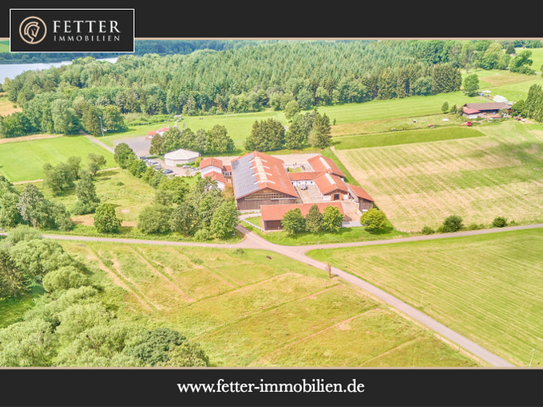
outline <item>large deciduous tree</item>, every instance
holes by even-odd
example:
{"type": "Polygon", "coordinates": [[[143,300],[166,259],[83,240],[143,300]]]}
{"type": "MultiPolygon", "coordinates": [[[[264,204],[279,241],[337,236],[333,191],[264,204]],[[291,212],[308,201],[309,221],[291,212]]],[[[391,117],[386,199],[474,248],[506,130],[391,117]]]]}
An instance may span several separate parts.
{"type": "Polygon", "coordinates": [[[239,224],[237,207],[235,202],[223,202],[213,215],[210,226],[211,233],[216,237],[220,239],[226,239],[232,236],[235,231],[235,227],[239,224]]]}
{"type": "Polygon", "coordinates": [[[479,88],[479,80],[477,75],[476,74],[472,74],[465,77],[463,85],[465,93],[469,96],[474,96],[476,95],[479,88]]]}
{"type": "Polygon", "coordinates": [[[294,235],[301,232],[305,230],[305,220],[299,208],[295,208],[285,213],[281,222],[283,230],[288,235],[294,235]]]}

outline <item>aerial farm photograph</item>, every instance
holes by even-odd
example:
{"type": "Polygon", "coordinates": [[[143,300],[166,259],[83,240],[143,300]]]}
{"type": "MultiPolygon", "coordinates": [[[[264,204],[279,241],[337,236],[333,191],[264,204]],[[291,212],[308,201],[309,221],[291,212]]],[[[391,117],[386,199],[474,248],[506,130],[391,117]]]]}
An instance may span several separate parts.
{"type": "Polygon", "coordinates": [[[0,367],[440,367],[444,368],[543,367],[543,40],[502,40],[269,40],[135,40],[135,53],[10,53],[9,41],[0,41],[0,367]]]}

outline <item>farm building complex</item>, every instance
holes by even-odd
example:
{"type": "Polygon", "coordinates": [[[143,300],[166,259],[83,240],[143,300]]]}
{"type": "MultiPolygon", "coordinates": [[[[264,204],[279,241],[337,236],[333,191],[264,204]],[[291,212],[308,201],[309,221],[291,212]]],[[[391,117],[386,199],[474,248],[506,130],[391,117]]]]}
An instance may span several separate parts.
{"type": "Polygon", "coordinates": [[[281,221],[285,213],[294,208],[300,208],[303,214],[316,204],[323,213],[325,206],[335,206],[339,208],[346,221],[357,222],[361,213],[373,208],[374,199],[362,188],[346,183],[344,174],[331,159],[318,155],[307,160],[308,165],[301,166],[307,171],[291,172],[282,159],[254,151],[243,156],[233,159],[230,166],[224,165],[220,159],[206,158],[200,162],[200,170],[202,177],[211,176],[222,189],[227,181],[232,183],[238,211],[261,211],[264,230],[281,230],[281,221]]]}

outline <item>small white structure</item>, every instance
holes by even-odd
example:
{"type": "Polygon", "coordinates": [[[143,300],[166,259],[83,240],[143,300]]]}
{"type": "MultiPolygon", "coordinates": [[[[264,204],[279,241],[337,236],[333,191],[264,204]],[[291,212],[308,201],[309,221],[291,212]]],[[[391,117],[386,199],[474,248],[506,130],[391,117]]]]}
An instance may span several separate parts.
{"type": "Polygon", "coordinates": [[[504,97],[499,95],[495,95],[497,96],[494,96],[493,101],[495,102],[502,103],[506,103],[509,101],[504,97]]]}
{"type": "Polygon", "coordinates": [[[175,166],[178,164],[185,164],[196,161],[196,158],[200,157],[200,153],[188,150],[180,149],[165,154],[164,156],[166,165],[175,166]]]}

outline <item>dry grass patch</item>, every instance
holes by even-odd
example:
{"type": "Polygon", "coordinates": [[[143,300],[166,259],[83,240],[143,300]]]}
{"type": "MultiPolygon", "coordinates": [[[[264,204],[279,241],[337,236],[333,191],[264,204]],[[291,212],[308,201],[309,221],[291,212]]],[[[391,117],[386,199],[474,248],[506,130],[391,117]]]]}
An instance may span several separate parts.
{"type": "Polygon", "coordinates": [[[3,99],[0,99],[0,116],[7,116],[13,113],[18,112],[22,112],[22,109],[18,106],[13,108],[14,104],[14,103],[6,99],[1,98],[3,99]]]}
{"type": "Polygon", "coordinates": [[[42,134],[38,135],[25,136],[21,137],[11,138],[0,139],[0,144],[10,143],[15,142],[27,141],[45,139],[58,138],[63,136],[61,135],[55,135],[42,134]]]}
{"type": "Polygon", "coordinates": [[[384,211],[394,226],[402,230],[419,231],[426,225],[434,228],[440,225],[445,217],[454,214],[461,216],[465,224],[478,223],[489,224],[497,216],[504,216],[519,223],[543,220],[541,204],[543,197],[543,172],[533,170],[543,166],[542,141],[539,134],[533,133],[531,128],[512,123],[506,123],[496,126],[479,127],[487,137],[351,150],[337,150],[336,154],[350,172],[375,200],[380,209],[384,211]]]}
{"type": "Polygon", "coordinates": [[[281,304],[298,299],[321,290],[333,283],[328,279],[309,277],[293,273],[279,275],[269,280],[228,292],[219,296],[191,304],[188,312],[175,314],[175,325],[183,332],[190,336],[196,336],[225,326],[275,307],[281,304]]]}
{"type": "Polygon", "coordinates": [[[314,366],[314,361],[319,359],[320,367],[329,367],[383,366],[383,359],[387,362],[386,366],[411,366],[415,365],[419,367],[426,366],[470,367],[478,365],[430,335],[413,324],[392,312],[378,308],[361,314],[345,322],[341,322],[312,336],[272,353],[252,365],[269,367],[276,366],[288,366],[297,367],[314,366]],[[402,346],[408,346],[417,341],[421,341],[417,352],[398,352],[398,356],[390,354],[402,346]],[[388,354],[388,361],[384,356],[388,354]]]}
{"type": "Polygon", "coordinates": [[[342,321],[346,320],[377,306],[375,302],[352,288],[338,285],[320,292],[285,304],[213,332],[194,338],[212,354],[218,365],[225,366],[233,366],[237,364],[244,366],[250,365],[265,357],[268,353],[306,338],[342,321]]]}

